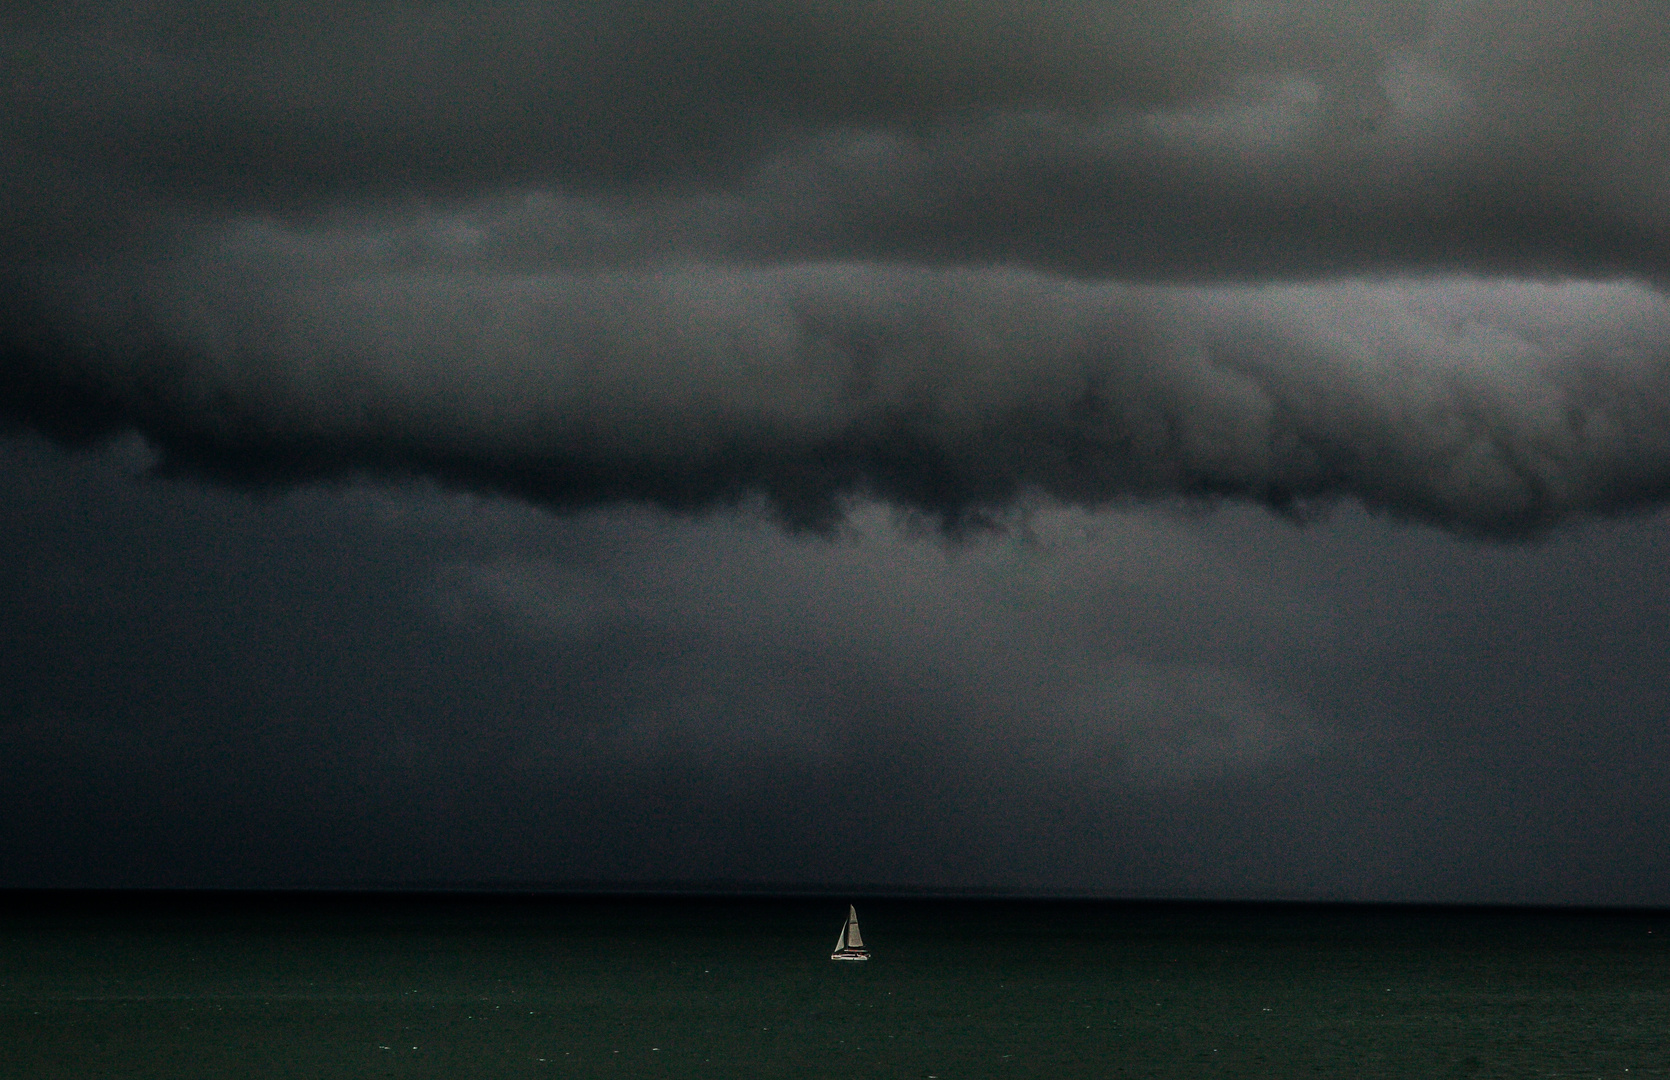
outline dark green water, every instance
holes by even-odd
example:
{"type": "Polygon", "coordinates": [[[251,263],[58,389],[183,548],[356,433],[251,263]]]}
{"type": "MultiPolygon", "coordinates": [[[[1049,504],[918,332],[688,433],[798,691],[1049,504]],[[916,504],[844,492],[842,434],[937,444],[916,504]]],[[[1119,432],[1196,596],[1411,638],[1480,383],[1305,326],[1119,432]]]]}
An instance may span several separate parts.
{"type": "Polygon", "coordinates": [[[640,1076],[647,1077],[1649,1077],[1670,1075],[1670,918],[1663,915],[1291,907],[858,901],[872,962],[840,965],[827,959],[845,912],[845,901],[553,900],[272,897],[43,899],[0,901],[0,1077],[13,1078],[488,1077],[640,1076]]]}

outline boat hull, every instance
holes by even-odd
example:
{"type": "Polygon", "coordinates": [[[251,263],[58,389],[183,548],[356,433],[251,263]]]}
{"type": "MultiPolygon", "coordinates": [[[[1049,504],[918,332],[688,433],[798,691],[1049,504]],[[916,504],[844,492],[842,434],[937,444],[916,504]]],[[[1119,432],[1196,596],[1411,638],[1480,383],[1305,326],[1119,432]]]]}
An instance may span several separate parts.
{"type": "Polygon", "coordinates": [[[864,961],[870,959],[868,951],[844,950],[832,954],[830,959],[840,961],[864,961]]]}

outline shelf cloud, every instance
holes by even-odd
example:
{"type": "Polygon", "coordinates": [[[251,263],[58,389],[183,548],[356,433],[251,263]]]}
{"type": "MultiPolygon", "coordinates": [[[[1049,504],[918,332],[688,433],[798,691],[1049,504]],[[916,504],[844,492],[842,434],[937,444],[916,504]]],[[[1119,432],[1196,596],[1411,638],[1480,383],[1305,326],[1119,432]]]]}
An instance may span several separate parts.
{"type": "Polygon", "coordinates": [[[762,494],[793,522],[828,523],[846,496],[873,496],[956,523],[1034,494],[1089,507],[1147,495],[1239,496],[1294,510],[1335,495],[1464,530],[1508,531],[1539,526],[1575,511],[1611,511],[1660,497],[1670,476],[1670,368],[1666,367],[1667,307],[1661,294],[1639,285],[1458,282],[1139,287],[998,269],[929,270],[854,264],[487,276],[413,274],[339,278],[263,255],[259,272],[231,273],[232,256],[152,273],[141,296],[113,306],[102,283],[39,320],[58,332],[47,344],[14,348],[9,396],[45,423],[68,400],[109,427],[136,426],[179,463],[262,479],[360,470],[426,473],[570,506],[624,498],[693,509],[762,494]]]}
{"type": "Polygon", "coordinates": [[[1507,533],[1659,500],[1667,485],[1664,140],[1670,46],[1650,6],[1474,3],[1231,4],[733,3],[479,4],[458,8],[93,5],[73,20],[51,3],[9,13],[0,29],[10,68],[0,138],[13,186],[0,236],[11,269],[0,302],[0,382],[14,417],[69,438],[137,428],[175,465],[256,482],[351,472],[422,474],[566,507],[626,499],[691,510],[763,496],[790,523],[827,525],[850,496],[878,497],[957,526],[1035,497],[1092,507],[1134,498],[1232,496],[1296,511],[1339,497],[1468,532],[1507,533]]]}

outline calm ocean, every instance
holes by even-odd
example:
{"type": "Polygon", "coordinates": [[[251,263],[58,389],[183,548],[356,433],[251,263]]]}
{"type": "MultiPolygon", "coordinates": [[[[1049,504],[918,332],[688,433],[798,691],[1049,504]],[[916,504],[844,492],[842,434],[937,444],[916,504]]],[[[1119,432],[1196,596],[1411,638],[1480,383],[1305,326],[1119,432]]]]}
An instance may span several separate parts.
{"type": "Polygon", "coordinates": [[[855,899],[871,962],[829,961],[849,900],[615,899],[286,895],[45,897],[0,895],[0,1077],[17,1078],[706,1077],[1652,1077],[1670,1074],[1670,914],[1644,913],[855,899]]]}

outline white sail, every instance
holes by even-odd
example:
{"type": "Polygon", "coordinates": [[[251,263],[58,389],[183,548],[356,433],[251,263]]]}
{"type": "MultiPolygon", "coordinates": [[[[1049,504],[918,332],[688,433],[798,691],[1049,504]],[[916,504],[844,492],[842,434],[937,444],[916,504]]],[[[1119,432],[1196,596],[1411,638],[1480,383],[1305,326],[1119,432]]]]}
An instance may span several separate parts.
{"type": "Polygon", "coordinates": [[[864,947],[857,920],[855,907],[849,904],[849,914],[838,939],[831,960],[860,961],[869,959],[869,953],[864,947]]]}

